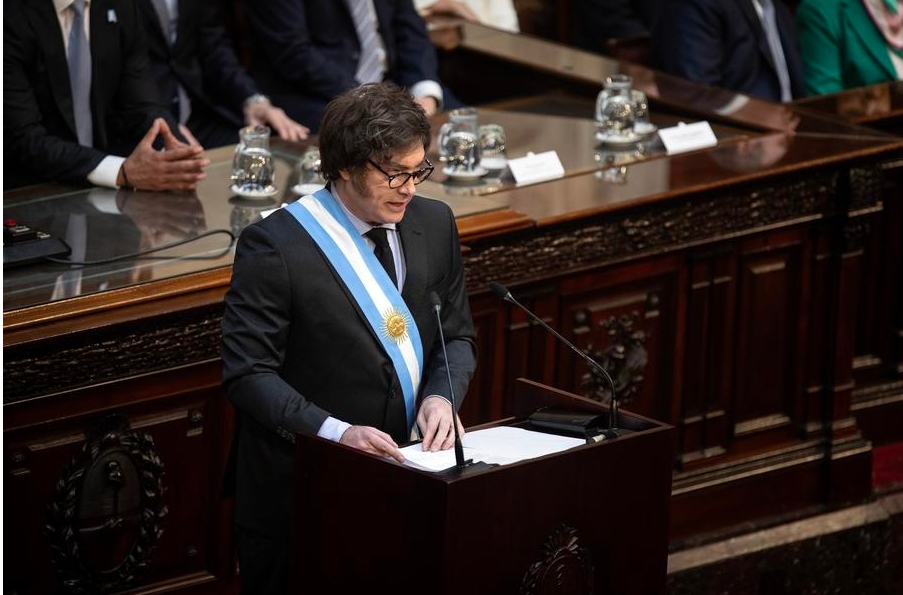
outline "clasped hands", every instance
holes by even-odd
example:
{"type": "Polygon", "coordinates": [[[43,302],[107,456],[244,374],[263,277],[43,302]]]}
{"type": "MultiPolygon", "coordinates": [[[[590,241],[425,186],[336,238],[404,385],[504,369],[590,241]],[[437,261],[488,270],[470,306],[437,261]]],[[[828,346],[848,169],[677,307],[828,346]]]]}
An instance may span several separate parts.
{"type": "Polygon", "coordinates": [[[187,144],[177,138],[163,118],[157,118],[130,155],[126,158],[121,167],[117,179],[117,186],[146,190],[194,190],[200,181],[206,177],[205,167],[211,162],[204,154],[204,149],[184,126],[180,126],[181,133],[188,140],[187,144]],[[164,150],[157,151],[153,146],[158,137],[162,137],[164,150]]]}
{"type": "MultiPolygon", "coordinates": [[[[454,444],[454,434],[452,419],[457,423],[459,436],[464,436],[464,430],[459,418],[452,414],[451,404],[443,398],[436,396],[430,396],[423,401],[417,415],[416,422],[423,436],[422,449],[434,452],[451,448],[454,444]]],[[[400,462],[404,462],[404,457],[395,441],[386,433],[371,426],[351,426],[342,435],[340,443],[373,454],[390,457],[400,462]]]]}

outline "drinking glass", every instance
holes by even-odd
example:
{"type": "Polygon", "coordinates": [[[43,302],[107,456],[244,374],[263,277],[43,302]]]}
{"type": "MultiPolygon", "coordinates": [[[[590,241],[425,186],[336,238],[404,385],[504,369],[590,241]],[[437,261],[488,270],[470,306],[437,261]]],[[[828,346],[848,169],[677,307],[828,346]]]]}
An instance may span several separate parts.
{"type": "Polygon", "coordinates": [[[320,151],[317,146],[309,146],[299,159],[295,166],[295,174],[297,178],[297,183],[292,189],[297,193],[303,195],[312,194],[325,186],[326,182],[321,173],[321,164],[320,151]]]}
{"type": "Polygon", "coordinates": [[[504,127],[498,124],[491,123],[479,126],[479,130],[481,149],[481,164],[489,170],[500,170],[505,168],[507,164],[506,149],[506,137],[504,127]]]}

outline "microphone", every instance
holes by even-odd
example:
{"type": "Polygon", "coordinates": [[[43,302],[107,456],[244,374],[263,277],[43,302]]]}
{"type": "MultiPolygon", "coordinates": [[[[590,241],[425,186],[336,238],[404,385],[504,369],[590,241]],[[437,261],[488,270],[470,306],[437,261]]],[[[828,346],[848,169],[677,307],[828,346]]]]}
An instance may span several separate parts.
{"type": "Polygon", "coordinates": [[[472,463],[472,459],[464,460],[463,447],[458,430],[456,398],[454,393],[448,360],[447,350],[445,344],[444,335],[440,313],[441,309],[441,301],[437,293],[434,291],[430,293],[430,297],[437,320],[438,327],[443,354],[446,364],[446,371],[452,409],[452,421],[454,436],[454,445],[456,464],[457,468],[462,469],[472,463]]]}
{"type": "Polygon", "coordinates": [[[500,298],[515,305],[525,312],[531,318],[586,361],[592,367],[601,373],[611,387],[611,399],[609,415],[609,428],[603,432],[606,438],[615,438],[631,431],[617,427],[618,411],[618,404],[616,394],[615,385],[608,371],[600,364],[561,335],[535,314],[515,299],[507,288],[496,282],[490,282],[489,287],[500,298]]]}

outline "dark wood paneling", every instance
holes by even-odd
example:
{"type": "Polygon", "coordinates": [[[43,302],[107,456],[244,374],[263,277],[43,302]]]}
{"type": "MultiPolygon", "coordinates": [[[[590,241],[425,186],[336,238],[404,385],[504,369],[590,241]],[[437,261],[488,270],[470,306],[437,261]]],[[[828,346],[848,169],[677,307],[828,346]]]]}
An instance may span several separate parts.
{"type": "MultiPolygon", "coordinates": [[[[134,550],[134,579],[119,581],[117,590],[130,586],[141,592],[160,584],[179,583],[184,587],[216,584],[215,591],[221,592],[229,583],[231,567],[228,522],[221,513],[222,449],[227,448],[232,436],[223,436],[225,402],[220,386],[220,364],[213,363],[40,398],[40,414],[36,416],[35,403],[20,403],[4,406],[5,475],[4,514],[6,536],[16,535],[16,545],[4,549],[4,589],[21,593],[61,593],[59,569],[84,564],[89,533],[67,537],[69,525],[77,526],[84,507],[81,495],[86,488],[81,469],[86,438],[114,415],[123,418],[133,433],[147,437],[162,467],[162,506],[159,539],[153,539],[153,549],[134,550]],[[54,510],[74,504],[74,518],[67,522],[54,510]],[[50,547],[79,545],[83,546],[62,557],[50,547]]],[[[121,543],[123,527],[115,520],[122,515],[110,511],[108,529],[93,533],[94,550],[111,552],[114,543],[120,542],[119,551],[130,552],[128,543],[121,543]]],[[[76,584],[91,591],[97,573],[75,574],[76,584]]],[[[130,487],[127,473],[123,489],[130,487]]]]}

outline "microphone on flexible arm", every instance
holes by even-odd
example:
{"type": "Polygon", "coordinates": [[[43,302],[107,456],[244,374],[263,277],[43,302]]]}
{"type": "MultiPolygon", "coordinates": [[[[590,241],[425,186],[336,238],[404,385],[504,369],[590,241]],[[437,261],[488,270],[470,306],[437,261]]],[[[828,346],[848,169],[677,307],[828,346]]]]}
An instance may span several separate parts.
{"type": "Polygon", "coordinates": [[[453,387],[444,335],[440,313],[441,309],[441,301],[437,293],[434,291],[429,295],[436,315],[441,344],[444,357],[452,411],[452,420],[454,436],[454,445],[456,464],[457,468],[462,469],[472,463],[472,459],[464,460],[463,447],[458,430],[457,411],[456,400],[453,387]]]}
{"type": "Polygon", "coordinates": [[[507,288],[496,282],[489,282],[489,286],[494,293],[502,299],[515,305],[525,312],[532,319],[539,324],[581,357],[595,369],[600,372],[610,385],[611,391],[611,398],[609,414],[609,428],[603,432],[606,438],[615,438],[630,431],[617,427],[618,413],[618,404],[614,382],[607,370],[600,364],[583,351],[579,349],[530,310],[515,299],[507,288]]]}

